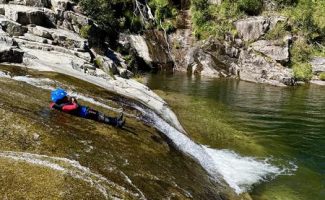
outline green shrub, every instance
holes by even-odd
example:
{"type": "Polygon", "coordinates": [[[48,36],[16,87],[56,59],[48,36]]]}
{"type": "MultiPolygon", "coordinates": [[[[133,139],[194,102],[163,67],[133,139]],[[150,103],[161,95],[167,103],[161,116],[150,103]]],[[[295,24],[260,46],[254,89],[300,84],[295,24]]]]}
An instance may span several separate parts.
{"type": "Polygon", "coordinates": [[[291,54],[292,61],[296,63],[303,62],[305,62],[309,61],[311,56],[312,52],[311,46],[309,45],[305,39],[301,38],[294,42],[290,52],[291,54]]]}
{"type": "Polygon", "coordinates": [[[149,3],[150,8],[153,9],[155,17],[155,18],[158,22],[163,21],[168,18],[175,17],[177,14],[178,13],[176,8],[173,7],[172,4],[170,4],[168,0],[151,0],[149,3]]]}
{"type": "Polygon", "coordinates": [[[296,63],[293,65],[293,69],[294,77],[298,80],[303,81],[307,81],[311,79],[312,77],[312,66],[308,63],[296,63]]]}
{"type": "Polygon", "coordinates": [[[324,43],[325,39],[325,1],[300,0],[299,0],[297,4],[292,7],[284,7],[281,13],[289,18],[289,21],[292,27],[292,33],[305,37],[308,41],[313,42],[324,43]]]}
{"type": "Polygon", "coordinates": [[[225,34],[230,32],[231,33],[235,32],[235,28],[233,24],[234,21],[243,16],[243,12],[238,9],[238,5],[236,2],[229,0],[225,0],[219,5],[212,5],[206,6],[208,1],[204,0],[194,0],[192,3],[192,20],[193,24],[194,34],[198,39],[204,39],[210,36],[216,36],[221,39],[223,39],[225,34]]]}
{"type": "Polygon", "coordinates": [[[263,1],[261,0],[240,0],[238,1],[239,9],[249,15],[256,15],[260,14],[263,8],[263,1]]]}
{"type": "Polygon", "coordinates": [[[170,33],[175,31],[176,30],[175,26],[172,21],[168,20],[166,20],[161,24],[162,28],[167,32],[165,33],[170,33]]]}
{"type": "Polygon", "coordinates": [[[294,42],[290,52],[291,54],[291,65],[293,69],[294,76],[297,80],[306,81],[311,79],[312,77],[312,67],[309,63],[309,61],[311,57],[312,51],[311,47],[304,38],[299,38],[298,40],[294,42]]]}
{"type": "Polygon", "coordinates": [[[319,76],[320,80],[325,81],[325,72],[322,72],[319,76]]]}
{"type": "Polygon", "coordinates": [[[274,40],[283,38],[288,32],[287,31],[288,27],[287,29],[287,24],[285,23],[279,23],[281,22],[277,23],[275,27],[271,30],[266,33],[264,37],[266,38],[264,39],[270,40],[274,40]]]}
{"type": "Polygon", "coordinates": [[[278,6],[282,7],[285,6],[289,6],[296,5],[298,2],[298,0],[274,0],[278,5],[278,6]]]}
{"type": "Polygon", "coordinates": [[[82,27],[81,27],[79,32],[80,36],[84,38],[88,38],[90,29],[91,29],[91,25],[86,25],[82,27]]]}
{"type": "Polygon", "coordinates": [[[101,58],[97,57],[96,59],[95,57],[94,63],[95,61],[95,65],[99,68],[102,68],[103,66],[103,62],[102,64],[101,58]]]}

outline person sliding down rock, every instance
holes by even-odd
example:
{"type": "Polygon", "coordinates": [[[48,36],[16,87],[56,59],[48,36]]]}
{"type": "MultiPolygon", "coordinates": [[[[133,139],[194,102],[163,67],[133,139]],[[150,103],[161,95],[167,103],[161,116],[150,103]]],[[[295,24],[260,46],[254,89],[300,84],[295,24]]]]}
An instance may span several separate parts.
{"type": "Polygon", "coordinates": [[[50,108],[56,109],[67,113],[88,119],[94,120],[100,122],[115,126],[121,128],[125,124],[125,120],[123,118],[123,113],[121,113],[119,117],[109,117],[107,116],[102,113],[92,109],[86,106],[79,105],[76,99],[67,95],[66,91],[60,88],[56,89],[51,92],[51,98],[52,102],[50,104],[50,108]]]}

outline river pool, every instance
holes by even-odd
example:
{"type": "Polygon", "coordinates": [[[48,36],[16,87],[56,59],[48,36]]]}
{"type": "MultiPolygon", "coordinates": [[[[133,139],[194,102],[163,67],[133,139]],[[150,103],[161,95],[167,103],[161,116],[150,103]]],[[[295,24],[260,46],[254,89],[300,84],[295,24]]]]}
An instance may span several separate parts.
{"type": "MultiPolygon", "coordinates": [[[[232,79],[211,79],[195,77],[184,74],[165,74],[149,74],[145,80],[147,85],[165,99],[177,114],[182,124],[192,139],[199,143],[218,149],[227,149],[235,152],[242,156],[249,156],[259,159],[266,159],[268,163],[283,169],[281,175],[266,178],[263,182],[252,186],[249,191],[253,199],[320,200],[325,199],[325,86],[309,85],[294,87],[277,87],[240,81],[232,79]]],[[[233,180],[243,175],[240,172],[233,176],[233,180]]],[[[255,169],[259,171],[264,169],[255,169]]]]}

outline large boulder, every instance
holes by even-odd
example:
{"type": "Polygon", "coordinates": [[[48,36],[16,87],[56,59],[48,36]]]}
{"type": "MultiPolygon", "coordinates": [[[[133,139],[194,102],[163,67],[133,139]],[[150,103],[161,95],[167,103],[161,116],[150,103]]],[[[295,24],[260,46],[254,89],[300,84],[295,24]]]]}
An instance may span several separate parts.
{"type": "Polygon", "coordinates": [[[41,8],[33,7],[18,5],[6,5],[0,4],[0,9],[4,9],[4,13],[7,18],[16,22],[20,24],[25,25],[33,24],[48,27],[53,27],[56,23],[56,15],[52,10],[45,8],[41,8]]]}
{"type": "Polygon", "coordinates": [[[279,16],[273,16],[269,17],[263,16],[259,16],[255,17],[251,17],[239,20],[235,22],[235,26],[239,34],[243,39],[245,41],[254,41],[258,39],[271,29],[274,28],[279,21],[285,21],[286,19],[285,17],[279,16]]]}
{"type": "Polygon", "coordinates": [[[290,58],[289,55],[289,46],[291,39],[291,37],[286,37],[282,40],[269,41],[267,40],[260,40],[255,42],[251,44],[251,46],[254,50],[259,52],[265,55],[282,64],[284,64],[288,63],[290,58]]]}
{"type": "Polygon", "coordinates": [[[80,33],[81,28],[87,26],[93,25],[93,21],[89,18],[81,14],[76,13],[71,11],[66,11],[65,13],[64,11],[63,18],[64,20],[59,23],[58,25],[63,28],[73,31],[77,33],[80,33]]]}
{"type": "Polygon", "coordinates": [[[325,58],[323,57],[316,57],[312,59],[311,62],[313,74],[317,74],[316,75],[321,73],[324,72],[325,72],[325,58]]]}
{"type": "Polygon", "coordinates": [[[253,40],[255,40],[259,38],[263,35],[265,34],[269,27],[269,22],[267,18],[263,16],[260,16],[256,17],[252,17],[245,19],[239,20],[236,22],[235,23],[236,28],[241,37],[246,41],[253,40]]]}
{"type": "Polygon", "coordinates": [[[84,44],[86,40],[82,38],[77,34],[73,32],[67,30],[61,29],[56,29],[46,28],[39,26],[30,26],[28,32],[34,35],[52,40],[53,40],[53,43],[57,44],[60,46],[62,46],[70,49],[79,48],[84,44]]]}
{"type": "MultiPolygon", "coordinates": [[[[169,45],[166,40],[163,32],[157,31],[151,30],[153,31],[148,31],[143,35],[125,35],[122,37],[120,37],[119,43],[125,49],[129,48],[128,50],[129,52],[133,51],[136,52],[137,56],[146,63],[143,64],[147,66],[152,69],[158,69],[169,70],[173,69],[174,65],[173,59],[170,55],[169,50],[169,45]]],[[[142,67],[146,70],[148,68],[142,67]]]]}
{"type": "Polygon", "coordinates": [[[186,57],[187,69],[190,72],[201,75],[209,77],[224,77],[235,76],[236,74],[237,67],[235,63],[236,59],[231,57],[230,55],[237,54],[233,51],[240,51],[234,47],[230,47],[228,44],[224,44],[217,40],[213,39],[209,39],[209,40],[199,43],[193,48],[191,49],[186,57]]]}
{"type": "Polygon", "coordinates": [[[225,66],[221,63],[216,63],[215,60],[211,54],[204,52],[201,48],[192,50],[193,62],[190,62],[188,66],[188,72],[190,72],[194,74],[200,75],[208,77],[213,77],[217,78],[222,77],[227,77],[228,75],[227,71],[222,68],[221,66],[225,66]]]}
{"type": "Polygon", "coordinates": [[[241,51],[240,56],[238,62],[239,70],[239,74],[240,79],[252,82],[261,83],[265,83],[278,86],[293,85],[295,84],[295,79],[293,78],[293,74],[291,69],[284,67],[280,64],[276,62],[271,60],[264,56],[257,53],[252,49],[251,49],[241,51]]]}

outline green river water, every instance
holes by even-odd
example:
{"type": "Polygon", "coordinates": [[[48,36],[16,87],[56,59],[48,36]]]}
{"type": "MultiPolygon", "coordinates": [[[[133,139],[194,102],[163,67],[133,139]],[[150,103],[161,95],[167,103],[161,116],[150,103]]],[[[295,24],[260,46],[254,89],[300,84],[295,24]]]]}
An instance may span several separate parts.
{"type": "Polygon", "coordinates": [[[283,174],[252,187],[250,193],[253,199],[314,200],[325,200],[325,86],[309,85],[284,88],[252,83],[230,79],[206,79],[188,76],[184,74],[154,74],[146,77],[146,84],[165,99],[170,105],[193,140],[217,149],[230,149],[243,156],[252,156],[258,158],[269,158],[271,163],[276,166],[280,166],[291,170],[283,174]]]}

